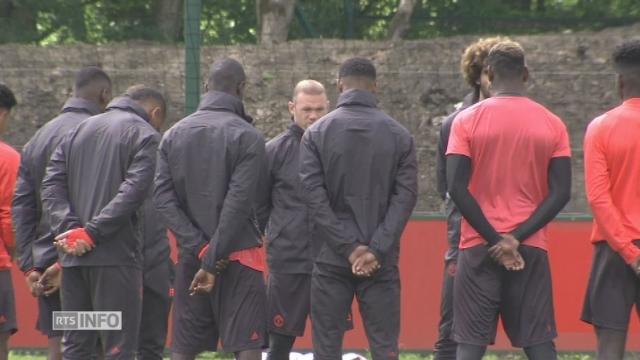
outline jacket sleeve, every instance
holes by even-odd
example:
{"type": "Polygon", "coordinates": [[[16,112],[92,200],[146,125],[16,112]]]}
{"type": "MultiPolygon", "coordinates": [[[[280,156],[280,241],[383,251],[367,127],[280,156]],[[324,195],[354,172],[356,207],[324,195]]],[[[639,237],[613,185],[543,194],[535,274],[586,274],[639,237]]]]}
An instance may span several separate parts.
{"type": "Polygon", "coordinates": [[[411,138],[400,159],[387,210],[384,219],[378,226],[369,245],[370,248],[378,258],[381,262],[385,256],[398,242],[416,204],[417,200],[417,164],[415,146],[412,138],[411,138]]]}
{"type": "Polygon", "coordinates": [[[360,245],[357,239],[349,234],[345,229],[344,225],[336,216],[331,208],[325,182],[323,169],[319,153],[310,131],[306,131],[302,139],[300,153],[300,174],[303,190],[310,213],[316,227],[323,235],[328,246],[339,255],[347,259],[356,247],[360,245]]]}
{"type": "Polygon", "coordinates": [[[438,139],[436,161],[436,175],[437,191],[443,201],[446,199],[447,190],[446,167],[446,153],[448,140],[450,133],[452,120],[455,115],[455,113],[446,118],[442,123],[438,139]]]}
{"type": "Polygon", "coordinates": [[[71,229],[82,227],[81,221],[74,212],[69,199],[67,177],[67,169],[66,156],[73,134],[65,137],[53,153],[46,170],[46,174],[42,183],[41,198],[45,216],[47,216],[49,223],[54,234],[59,234],[71,229]]]}
{"type": "Polygon", "coordinates": [[[247,220],[254,217],[256,197],[261,174],[264,168],[265,156],[265,144],[262,136],[258,135],[247,140],[248,144],[240,147],[245,150],[236,161],[221,211],[218,226],[209,244],[209,248],[202,264],[202,268],[210,272],[214,272],[216,261],[229,256],[231,244],[236,236],[241,232],[241,228],[247,224],[247,220]]]}
{"type": "Polygon", "coordinates": [[[625,228],[620,211],[614,203],[610,190],[612,186],[605,153],[599,132],[598,123],[594,122],[587,129],[584,141],[585,184],[588,203],[592,210],[595,221],[603,231],[607,242],[612,249],[620,254],[627,264],[632,264],[640,255],[640,249],[633,243],[633,239],[625,228]]]}
{"type": "Polygon", "coordinates": [[[182,209],[179,200],[175,191],[174,184],[168,159],[168,154],[171,140],[165,136],[161,143],[157,156],[157,164],[153,197],[154,206],[163,219],[167,227],[179,241],[179,248],[196,252],[209,241],[206,234],[197,227],[192,222],[182,209]]]}
{"type": "Polygon", "coordinates": [[[39,213],[36,186],[38,185],[30,172],[28,164],[31,160],[29,156],[28,145],[24,149],[19,169],[14,196],[12,203],[12,215],[15,232],[16,248],[20,270],[24,272],[34,267],[34,262],[32,249],[32,245],[35,240],[37,235],[37,226],[39,219],[39,213]]]}
{"type": "Polygon", "coordinates": [[[257,197],[257,218],[261,233],[264,233],[266,227],[273,207],[272,200],[272,192],[274,181],[274,169],[276,158],[278,152],[276,146],[271,146],[268,143],[265,149],[266,161],[263,162],[262,171],[258,188],[257,197]]]}
{"type": "Polygon", "coordinates": [[[124,180],[120,185],[116,196],[95,216],[84,227],[91,237],[98,242],[101,240],[108,240],[109,236],[121,228],[124,221],[129,218],[140,208],[144,201],[153,182],[158,141],[159,135],[154,133],[148,136],[144,136],[136,147],[134,156],[126,172],[124,180]]]}

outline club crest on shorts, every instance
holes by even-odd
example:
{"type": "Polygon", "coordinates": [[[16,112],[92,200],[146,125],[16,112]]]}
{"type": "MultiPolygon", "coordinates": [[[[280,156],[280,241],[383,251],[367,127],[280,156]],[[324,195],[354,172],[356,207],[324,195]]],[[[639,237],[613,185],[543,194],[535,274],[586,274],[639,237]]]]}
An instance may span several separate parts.
{"type": "Polygon", "coordinates": [[[280,314],[278,314],[273,318],[273,322],[276,327],[280,328],[284,326],[285,321],[284,317],[280,314]]]}

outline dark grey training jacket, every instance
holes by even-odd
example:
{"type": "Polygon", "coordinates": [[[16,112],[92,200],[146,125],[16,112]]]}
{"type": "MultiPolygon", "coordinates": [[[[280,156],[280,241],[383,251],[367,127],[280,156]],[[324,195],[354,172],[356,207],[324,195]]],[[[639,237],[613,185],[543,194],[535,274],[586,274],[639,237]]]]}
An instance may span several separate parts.
{"type": "Polygon", "coordinates": [[[165,133],[160,145],[155,183],[154,200],[157,209],[164,219],[168,227],[176,237],[180,252],[197,252],[208,242],[210,247],[201,267],[210,272],[214,272],[216,261],[226,257],[232,252],[257,246],[259,242],[259,233],[254,224],[256,209],[257,188],[265,166],[265,145],[263,136],[251,125],[251,119],[245,113],[241,99],[223,92],[209,92],[203,98],[196,112],[181,120],[165,133]]]}
{"type": "Polygon", "coordinates": [[[41,127],[23,148],[16,189],[12,205],[13,222],[16,234],[16,245],[20,269],[25,272],[31,269],[42,271],[53,264],[58,258],[57,250],[53,244],[54,237],[47,218],[43,213],[41,198],[41,184],[44,177],[47,165],[53,152],[63,138],[67,134],[81,122],[89,117],[100,113],[101,109],[96,103],[82,98],[72,97],[66,101],[59,115],[41,127]]]}
{"type": "Polygon", "coordinates": [[[84,227],[96,244],[96,248],[82,256],[61,254],[62,266],[107,266],[122,265],[142,267],[142,231],[138,211],[149,193],[153,180],[157,148],[160,136],[148,122],[148,115],[138,103],[127,97],[113,99],[105,113],[89,118],[76,127],[61,143],[52,156],[42,186],[42,199],[54,233],[58,234],[70,229],[84,227]]]}
{"type": "Polygon", "coordinates": [[[416,203],[417,195],[417,169],[415,149],[412,136],[404,127],[377,108],[374,94],[361,90],[350,90],[340,95],[336,109],[312,125],[303,136],[301,152],[301,178],[311,217],[315,224],[314,241],[319,240],[323,243],[316,262],[348,267],[348,257],[358,244],[366,244],[385,266],[396,266],[398,261],[400,236],[416,203]]]}
{"type": "Polygon", "coordinates": [[[299,157],[300,143],[304,130],[293,122],[287,130],[268,142],[266,146],[267,162],[268,166],[267,187],[269,198],[267,205],[270,210],[270,215],[266,233],[268,241],[267,252],[268,265],[271,272],[294,274],[310,274],[312,269],[312,249],[311,244],[312,226],[303,194],[299,174],[299,157]]]}

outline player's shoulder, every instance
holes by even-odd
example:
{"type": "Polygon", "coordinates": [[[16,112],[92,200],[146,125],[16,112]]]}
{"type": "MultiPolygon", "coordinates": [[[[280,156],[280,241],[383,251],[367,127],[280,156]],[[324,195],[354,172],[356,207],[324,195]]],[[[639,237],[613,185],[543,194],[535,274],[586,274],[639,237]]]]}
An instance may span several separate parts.
{"type": "Polygon", "coordinates": [[[2,141],[0,141],[0,159],[7,163],[14,163],[20,159],[20,155],[18,151],[8,144],[2,141]]]}
{"type": "Polygon", "coordinates": [[[616,109],[612,109],[598,116],[591,120],[587,126],[587,134],[593,134],[600,133],[606,131],[611,128],[614,123],[616,119],[615,112],[616,109]]]}
{"type": "Polygon", "coordinates": [[[273,138],[266,142],[266,148],[268,151],[271,150],[275,150],[279,148],[288,143],[291,138],[291,135],[289,131],[285,130],[273,138]]]}

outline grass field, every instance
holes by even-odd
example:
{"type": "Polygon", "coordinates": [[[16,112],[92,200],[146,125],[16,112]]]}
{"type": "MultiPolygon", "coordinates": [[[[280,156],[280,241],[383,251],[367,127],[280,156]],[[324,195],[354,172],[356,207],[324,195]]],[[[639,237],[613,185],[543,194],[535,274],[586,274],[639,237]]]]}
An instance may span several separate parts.
{"type": "MultiPolygon", "coordinates": [[[[10,360],[46,360],[45,354],[41,351],[31,351],[26,350],[22,351],[12,351],[9,357],[10,360]]],[[[492,353],[488,354],[483,358],[486,360],[526,360],[526,357],[521,353],[492,353]]],[[[559,360],[595,360],[595,356],[592,354],[578,353],[564,353],[559,355],[559,360]]],[[[431,360],[434,358],[428,354],[407,353],[403,353],[400,357],[401,360],[431,360]]],[[[200,356],[198,359],[205,360],[232,359],[233,357],[229,354],[219,354],[209,353],[200,356]]],[[[630,354],[624,359],[629,360],[640,360],[639,354],[630,354]]]]}

